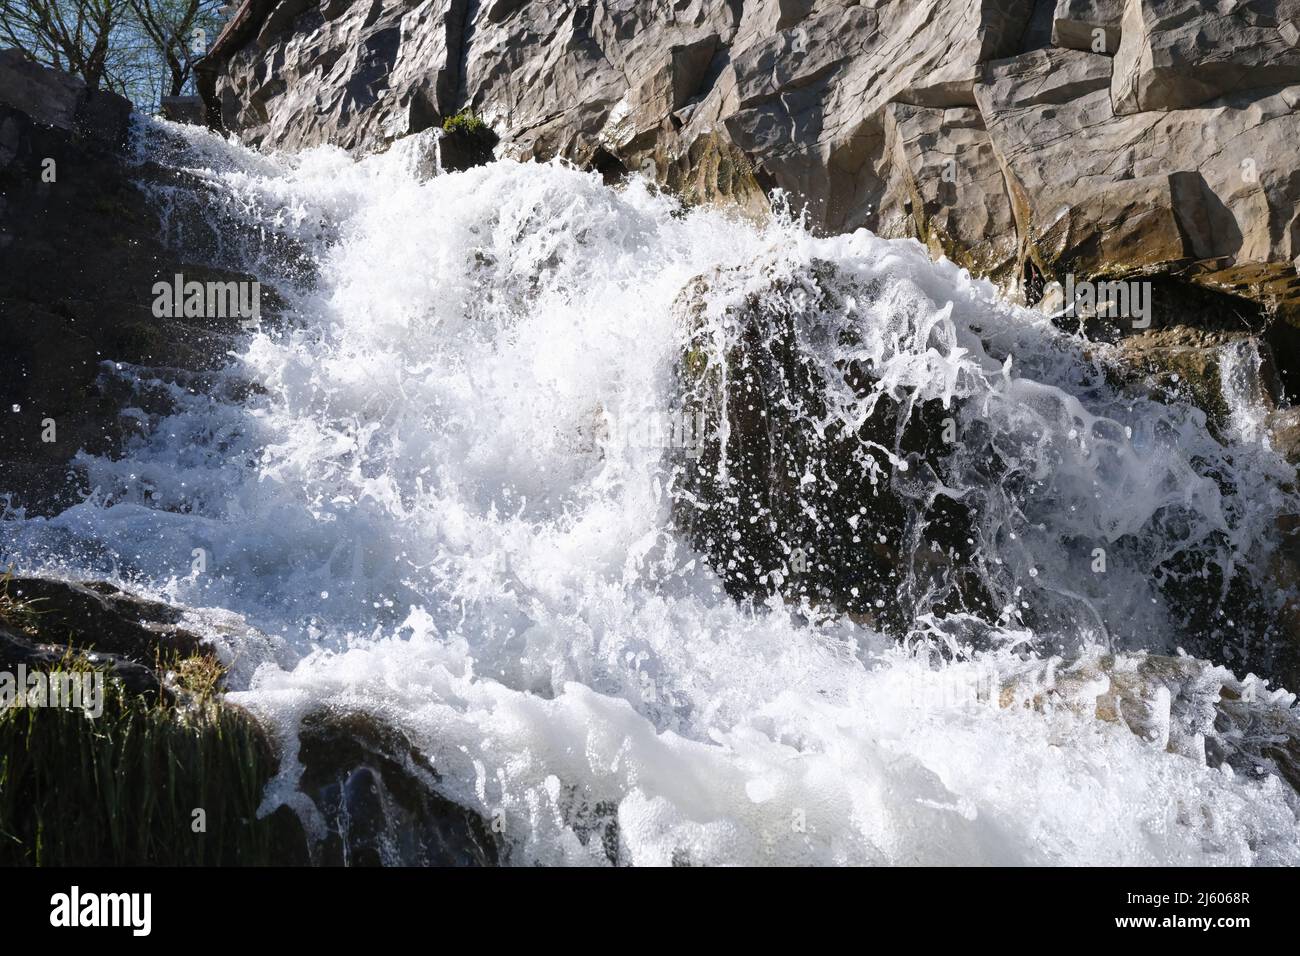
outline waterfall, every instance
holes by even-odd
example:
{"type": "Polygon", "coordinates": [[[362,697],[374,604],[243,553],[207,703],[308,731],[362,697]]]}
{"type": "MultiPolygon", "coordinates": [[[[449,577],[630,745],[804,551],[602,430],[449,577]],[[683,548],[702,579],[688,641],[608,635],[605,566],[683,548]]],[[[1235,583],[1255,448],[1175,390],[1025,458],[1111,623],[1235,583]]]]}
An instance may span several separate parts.
{"type": "MultiPolygon", "coordinates": [[[[1295,697],[1244,673],[1259,627],[1232,614],[1232,589],[1269,558],[1279,516],[1299,511],[1284,465],[1249,427],[1229,446],[1212,436],[1200,410],[1112,382],[1103,347],[1081,342],[915,242],[812,234],[790,213],[758,226],[714,208],[685,208],[636,177],[615,188],[567,165],[505,162],[441,175],[435,137],[413,137],[360,161],[327,146],[292,155],[264,155],[199,129],[139,120],[137,159],[169,167],[174,181],[150,187],[171,240],[275,288],[284,306],[255,333],[232,339],[230,363],[206,388],[168,387],[169,410],[136,409],[144,428],[121,460],[78,456],[93,495],[51,519],[11,516],[0,524],[0,553],[51,573],[107,576],[189,608],[232,667],[233,699],[263,717],[279,734],[286,757],[262,809],[294,802],[296,722],[318,706],[367,712],[403,730],[437,768],[444,793],[494,823],[515,863],[579,864],[607,860],[599,834],[615,823],[621,863],[1226,864],[1300,863],[1300,799],[1274,768],[1222,757],[1235,746],[1214,723],[1220,681],[1235,681],[1248,703],[1290,720],[1295,697]],[[925,460],[883,440],[855,452],[855,467],[910,505],[958,502],[971,515],[957,542],[988,607],[943,608],[926,580],[909,571],[895,590],[905,621],[885,627],[882,590],[851,613],[773,586],[739,599],[727,582],[726,541],[707,547],[681,529],[683,434],[737,423],[692,417],[684,430],[647,424],[686,413],[682,357],[694,348],[716,370],[741,346],[738,308],[793,313],[799,350],[822,384],[813,421],[787,401],[786,415],[811,434],[851,434],[889,407],[902,428],[925,405],[964,437],[925,460]],[[1144,734],[1100,713],[1095,702],[1122,683],[1139,706],[1144,734]],[[870,368],[870,388],[845,386],[845,367],[870,368]],[[1190,613],[1192,585],[1215,591],[1190,613]]],[[[940,547],[935,527],[910,510],[897,531],[911,568],[940,547]]],[[[870,549],[885,532],[866,515],[813,514],[812,522],[844,521],[843,545],[870,549]]],[[[137,391],[154,387],[151,369],[106,367],[137,391]]]]}

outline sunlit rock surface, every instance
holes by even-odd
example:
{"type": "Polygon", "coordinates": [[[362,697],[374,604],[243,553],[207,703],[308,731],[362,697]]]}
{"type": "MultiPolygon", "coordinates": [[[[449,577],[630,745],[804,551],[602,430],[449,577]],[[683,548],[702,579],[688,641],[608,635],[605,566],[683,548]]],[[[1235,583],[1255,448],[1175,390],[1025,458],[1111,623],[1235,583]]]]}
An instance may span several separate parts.
{"type": "Polygon", "coordinates": [[[289,149],[326,142],[366,152],[469,108],[485,117],[501,137],[500,155],[545,159],[559,156],[610,174],[641,172],[696,200],[724,200],[758,211],[776,188],[788,191],[822,229],[915,236],[979,273],[1018,280],[1028,272],[1094,274],[1157,270],[1220,289],[1293,317],[1299,301],[1294,223],[1300,199],[1288,156],[1299,137],[1300,68],[1294,2],[1241,3],[1222,14],[1185,0],[912,0],[729,3],[722,0],[623,0],[600,3],[440,0],[250,2],[205,64],[212,115],[253,142],[289,149]]]}

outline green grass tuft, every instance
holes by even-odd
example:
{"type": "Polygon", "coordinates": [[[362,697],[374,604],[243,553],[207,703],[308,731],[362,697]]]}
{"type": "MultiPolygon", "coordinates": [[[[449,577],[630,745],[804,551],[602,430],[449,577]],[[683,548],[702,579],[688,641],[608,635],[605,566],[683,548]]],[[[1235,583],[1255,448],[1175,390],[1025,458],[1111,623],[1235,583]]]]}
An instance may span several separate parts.
{"type": "MultiPolygon", "coordinates": [[[[264,785],[277,767],[274,752],[253,719],[238,709],[221,704],[217,696],[201,694],[186,709],[124,693],[114,680],[105,680],[104,714],[92,721],[80,710],[16,707],[0,710],[0,865],[255,865],[291,862],[304,852],[301,833],[283,812],[261,821],[255,818],[264,785]],[[206,810],[206,832],[194,832],[195,808],[206,810]]],[[[191,670],[198,689],[216,690],[210,664],[180,664],[178,670],[191,670]]]]}
{"type": "Polygon", "coordinates": [[[24,634],[34,635],[38,632],[40,611],[36,600],[23,600],[9,593],[13,575],[11,566],[0,577],[0,623],[24,634]]]}

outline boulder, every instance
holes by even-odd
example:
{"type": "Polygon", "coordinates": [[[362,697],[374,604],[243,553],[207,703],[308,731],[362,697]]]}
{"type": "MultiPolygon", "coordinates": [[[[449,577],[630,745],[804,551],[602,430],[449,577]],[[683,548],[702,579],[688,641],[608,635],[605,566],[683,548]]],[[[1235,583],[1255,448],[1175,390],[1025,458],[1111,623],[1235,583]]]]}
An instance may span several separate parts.
{"type": "MultiPolygon", "coordinates": [[[[5,623],[0,611],[0,673],[17,674],[22,669],[28,673],[39,672],[50,673],[67,669],[68,645],[47,644],[34,639],[22,631],[5,623]]],[[[157,674],[149,668],[122,655],[90,652],[85,655],[88,666],[102,671],[106,678],[115,680],[130,694],[155,699],[161,696],[166,700],[172,700],[172,694],[164,687],[157,674]]]]}
{"type": "Polygon", "coordinates": [[[199,125],[203,125],[206,120],[206,112],[201,98],[195,95],[184,96],[163,96],[160,101],[160,108],[162,116],[171,121],[199,125]]]}
{"type": "Polygon", "coordinates": [[[220,671],[215,648],[184,624],[182,612],[172,606],[135,595],[105,581],[74,581],[42,576],[6,576],[0,577],[0,670],[13,670],[19,663],[32,668],[49,668],[66,661],[70,654],[84,656],[87,662],[119,680],[129,695],[162,699],[171,704],[189,697],[193,688],[186,686],[185,673],[195,673],[200,663],[220,671]]]}
{"type": "Polygon", "coordinates": [[[86,688],[97,671],[103,684],[72,706],[32,706],[28,703],[0,708],[0,744],[6,757],[0,772],[0,862],[6,865],[121,866],[162,865],[262,865],[307,862],[304,829],[288,810],[258,819],[262,790],[277,770],[278,757],[269,737],[250,714],[224,702],[219,693],[223,672],[213,649],[176,625],[179,611],[104,583],[7,576],[0,580],[0,672],[77,675],[86,688]]]}
{"type": "Polygon", "coordinates": [[[1177,325],[1124,337],[1119,344],[1126,361],[1136,374],[1144,376],[1168,397],[1187,401],[1205,411],[1210,428],[1225,441],[1256,441],[1268,434],[1270,418],[1281,409],[1282,391],[1267,343],[1259,336],[1243,330],[1209,330],[1182,325],[1177,325]]]}
{"type": "Polygon", "coordinates": [[[477,813],[459,806],[437,792],[440,774],[400,731],[364,714],[319,711],[306,717],[299,730],[300,745],[298,758],[305,767],[299,785],[318,810],[325,825],[325,836],[312,847],[313,863],[327,866],[495,866],[502,851],[487,823],[477,813]]]}
{"type": "Polygon", "coordinates": [[[115,653],[145,664],[155,664],[159,657],[186,657],[211,652],[200,637],[183,624],[181,611],[169,605],[140,598],[106,582],[79,582],[39,577],[22,577],[8,581],[8,593],[16,600],[30,606],[44,632],[75,636],[78,646],[115,653]]]}
{"type": "Polygon", "coordinates": [[[1291,462],[1300,468],[1300,408],[1291,407],[1275,410],[1270,416],[1268,424],[1271,438],[1275,448],[1291,462]]]}
{"type": "Polygon", "coordinates": [[[131,865],[197,863],[364,865],[495,865],[503,852],[486,822],[439,793],[440,775],[400,731],[366,714],[315,712],[302,721],[296,755],[303,767],[299,785],[324,823],[324,833],[315,834],[287,806],[259,818],[263,792],[278,770],[279,756],[272,737],[251,714],[225,700],[221,693],[226,673],[213,646],[186,628],[182,610],[102,582],[7,576],[0,579],[0,672],[101,671],[107,683],[103,713],[88,720],[76,710],[0,708],[0,736],[11,764],[0,768],[0,827],[17,838],[0,844],[0,861],[131,865]],[[163,797],[144,800],[145,812],[107,839],[108,827],[90,837],[84,830],[142,799],[141,788],[156,787],[159,771],[172,781],[163,797]],[[118,790],[105,789],[95,777],[104,768],[59,758],[57,747],[87,753],[98,748],[121,779],[118,790]],[[192,808],[205,808],[209,838],[190,828],[192,808]],[[66,789],[67,801],[49,797],[51,787],[66,789]]]}
{"type": "MultiPolygon", "coordinates": [[[[1029,597],[1019,596],[1034,573],[1012,568],[988,544],[1008,532],[1006,514],[1031,514],[1038,491],[1024,484],[1022,454],[1051,457],[1041,447],[1020,448],[980,409],[981,401],[953,398],[948,404],[903,387],[888,388],[874,363],[885,361],[873,335],[910,335],[907,310],[890,309],[883,333],[879,322],[851,318],[870,315],[883,294],[880,280],[855,278],[852,269],[815,259],[805,265],[760,260],[744,270],[718,270],[688,284],[676,303],[679,326],[690,332],[679,370],[684,420],[696,424],[703,441],[674,443],[673,520],[708,562],[732,596],[759,603],[778,594],[803,615],[843,614],[900,637],[929,613],[948,620],[996,620],[1013,613],[1017,622],[1042,634],[1060,635],[1062,650],[1094,613],[1105,630],[1131,626],[1113,607],[1126,574],[1154,582],[1179,645],[1196,656],[1282,678],[1290,687],[1300,678],[1300,630],[1294,613],[1295,573],[1286,555],[1288,540],[1269,542],[1273,567],[1260,560],[1250,575],[1224,562],[1225,549],[1236,546],[1223,528],[1207,527],[1203,536],[1180,537],[1178,503],[1172,502],[1139,523],[1114,531],[1085,522],[1066,548],[1082,575],[1066,570],[1029,597]],[[1083,556],[1098,546],[1119,563],[1120,577],[1087,573],[1083,556]]],[[[1158,312],[1151,330],[1119,340],[1118,347],[1078,346],[1077,363],[1097,376],[1096,385],[1149,405],[1188,403],[1202,409],[1211,431],[1228,447],[1189,464],[1200,481],[1219,479],[1239,449],[1274,440],[1274,415],[1288,411],[1263,332],[1240,328],[1229,312],[1222,316],[1220,330],[1194,329],[1170,319],[1179,311],[1158,312]]],[[[1223,311],[1222,296],[1202,291],[1200,303],[1183,294],[1183,304],[1206,311],[1223,311]]],[[[1258,461],[1279,485],[1288,470],[1279,455],[1258,461]]],[[[1201,410],[1176,413],[1201,428],[1201,410]]],[[[1014,529],[1032,538],[1035,525],[1014,529]]]]}
{"type": "Polygon", "coordinates": [[[749,273],[748,290],[725,308],[721,319],[710,318],[710,292],[746,286],[742,276],[724,272],[696,279],[684,291],[677,306],[692,335],[680,368],[686,420],[703,422],[704,439],[695,449],[679,449],[674,478],[674,518],[737,598],[761,601],[774,593],[809,614],[846,612],[875,626],[899,633],[923,612],[989,611],[989,598],[970,561],[972,516],[960,502],[938,492],[950,448],[944,444],[945,422],[957,414],[937,400],[923,401],[876,390],[872,369],[859,362],[826,362],[825,349],[854,347],[839,321],[849,310],[878,298],[879,285],[849,279],[829,262],[815,260],[792,275],[760,264],[761,284],[749,273]],[[851,427],[831,404],[835,398],[872,409],[861,424],[851,427]]]}

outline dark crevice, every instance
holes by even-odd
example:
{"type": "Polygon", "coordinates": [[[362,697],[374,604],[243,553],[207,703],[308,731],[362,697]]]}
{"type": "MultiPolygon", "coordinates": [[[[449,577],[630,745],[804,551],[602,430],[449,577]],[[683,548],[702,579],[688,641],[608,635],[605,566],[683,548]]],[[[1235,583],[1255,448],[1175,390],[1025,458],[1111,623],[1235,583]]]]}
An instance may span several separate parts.
{"type": "Polygon", "coordinates": [[[591,168],[598,172],[606,184],[613,185],[626,177],[629,171],[621,160],[603,147],[598,147],[592,156],[590,163],[591,168]]]}
{"type": "Polygon", "coordinates": [[[456,74],[452,79],[453,85],[452,113],[465,109],[469,106],[468,75],[468,62],[474,34],[476,30],[475,24],[483,0],[468,0],[461,9],[461,17],[458,23],[454,21],[455,6],[449,11],[446,24],[449,61],[456,63],[456,74]]]}

